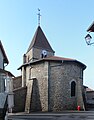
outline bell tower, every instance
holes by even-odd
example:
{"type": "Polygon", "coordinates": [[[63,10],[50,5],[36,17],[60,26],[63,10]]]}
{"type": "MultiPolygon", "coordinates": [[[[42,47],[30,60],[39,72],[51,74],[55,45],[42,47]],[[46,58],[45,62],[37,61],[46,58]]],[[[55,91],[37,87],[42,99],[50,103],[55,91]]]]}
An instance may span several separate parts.
{"type": "Polygon", "coordinates": [[[53,56],[55,52],[54,51],[50,45],[47,39],[40,26],[40,21],[41,13],[40,15],[40,10],[38,7],[38,15],[37,13],[38,17],[38,27],[31,42],[27,51],[25,55],[24,53],[23,59],[24,57],[23,62],[24,63],[26,63],[36,60],[46,57],[53,56]]]}
{"type": "Polygon", "coordinates": [[[24,56],[24,61],[27,63],[32,61],[41,59],[45,57],[49,57],[54,55],[55,52],[54,51],[50,45],[47,39],[40,26],[38,26],[38,27],[31,42],[27,51],[25,55],[24,56]]]}
{"type": "Polygon", "coordinates": [[[42,59],[46,57],[54,56],[54,52],[55,53],[48,41],[45,35],[40,26],[40,15],[41,17],[40,13],[40,9],[38,9],[39,13],[38,14],[38,26],[31,42],[27,50],[27,52],[23,55],[23,59],[22,74],[22,85],[23,87],[26,86],[26,67],[24,65],[34,61],[42,59]]]}

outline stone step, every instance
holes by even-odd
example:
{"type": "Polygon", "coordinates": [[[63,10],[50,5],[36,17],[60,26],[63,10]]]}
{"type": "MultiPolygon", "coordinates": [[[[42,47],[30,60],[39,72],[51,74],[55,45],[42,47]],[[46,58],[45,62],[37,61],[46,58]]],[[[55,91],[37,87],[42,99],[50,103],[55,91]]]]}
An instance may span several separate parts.
{"type": "Polygon", "coordinates": [[[20,113],[12,114],[8,115],[8,120],[85,120],[83,119],[88,120],[90,120],[88,119],[93,120],[94,120],[94,112],[92,111],[70,111],[72,112],[68,111],[69,112],[64,111],[66,112],[54,113],[28,113],[30,114],[24,113],[20,113]]]}

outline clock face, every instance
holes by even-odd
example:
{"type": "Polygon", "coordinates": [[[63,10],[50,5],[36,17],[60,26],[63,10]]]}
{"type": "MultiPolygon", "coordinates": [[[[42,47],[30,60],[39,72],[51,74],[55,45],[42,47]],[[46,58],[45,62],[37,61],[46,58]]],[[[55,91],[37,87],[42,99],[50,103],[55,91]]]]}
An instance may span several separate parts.
{"type": "Polygon", "coordinates": [[[46,50],[42,50],[42,53],[43,55],[47,55],[47,51],[46,50]]]}
{"type": "Polygon", "coordinates": [[[47,56],[47,51],[46,50],[42,50],[42,54],[44,58],[45,57],[47,56]]]}

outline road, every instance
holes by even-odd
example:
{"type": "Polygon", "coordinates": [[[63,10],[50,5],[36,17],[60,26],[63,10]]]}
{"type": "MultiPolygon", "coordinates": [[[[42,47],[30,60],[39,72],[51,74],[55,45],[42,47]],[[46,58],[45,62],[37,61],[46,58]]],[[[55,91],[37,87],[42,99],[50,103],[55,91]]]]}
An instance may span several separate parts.
{"type": "Polygon", "coordinates": [[[71,112],[73,111],[69,112],[57,113],[32,113],[28,114],[24,113],[14,114],[9,114],[8,116],[8,120],[94,120],[94,111],[88,111],[82,112],[84,111],[79,111],[73,112],[75,111],[71,112]]]}

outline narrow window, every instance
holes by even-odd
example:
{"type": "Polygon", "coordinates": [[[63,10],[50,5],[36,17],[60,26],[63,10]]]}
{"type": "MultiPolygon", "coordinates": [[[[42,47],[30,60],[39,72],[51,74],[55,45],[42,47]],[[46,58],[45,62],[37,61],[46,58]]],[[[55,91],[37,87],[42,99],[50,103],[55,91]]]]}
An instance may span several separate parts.
{"type": "Polygon", "coordinates": [[[72,81],[71,84],[71,97],[75,96],[76,90],[76,85],[75,81],[72,81]]]}

